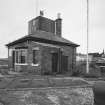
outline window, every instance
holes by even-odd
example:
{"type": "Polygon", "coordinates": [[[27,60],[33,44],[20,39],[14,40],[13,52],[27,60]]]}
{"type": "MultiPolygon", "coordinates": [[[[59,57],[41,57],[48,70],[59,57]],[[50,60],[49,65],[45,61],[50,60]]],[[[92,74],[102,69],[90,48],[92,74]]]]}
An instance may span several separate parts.
{"type": "Polygon", "coordinates": [[[27,49],[16,49],[15,52],[15,63],[18,64],[26,64],[27,62],[27,49]]]}
{"type": "Polygon", "coordinates": [[[33,20],[33,26],[35,26],[36,20],[33,20]]]}
{"type": "Polygon", "coordinates": [[[12,53],[13,49],[8,49],[8,56],[12,56],[12,53]]]}
{"type": "Polygon", "coordinates": [[[15,59],[15,51],[13,49],[12,54],[12,66],[14,69],[15,59]]]}
{"type": "Polygon", "coordinates": [[[26,63],[26,51],[25,50],[21,50],[20,55],[20,63],[26,63]]]}
{"type": "Polygon", "coordinates": [[[38,64],[39,63],[38,60],[38,51],[39,53],[38,49],[34,49],[33,52],[33,64],[38,64]]]}
{"type": "Polygon", "coordinates": [[[18,52],[19,51],[15,51],[15,56],[16,60],[15,58],[15,63],[19,63],[18,60],[19,62],[18,57],[19,59],[18,55],[19,57],[18,52]]]}

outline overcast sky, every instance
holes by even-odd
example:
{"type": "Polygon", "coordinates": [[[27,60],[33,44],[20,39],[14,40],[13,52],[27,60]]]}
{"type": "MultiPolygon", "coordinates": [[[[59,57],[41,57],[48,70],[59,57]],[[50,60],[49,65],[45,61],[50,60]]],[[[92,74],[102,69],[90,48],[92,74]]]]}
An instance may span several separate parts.
{"type": "MultiPolygon", "coordinates": [[[[86,0],[38,0],[38,5],[37,16],[40,10],[44,10],[44,16],[52,19],[56,19],[57,15],[57,13],[61,13],[61,16],[63,20],[62,28],[63,32],[63,37],[80,45],[80,47],[78,47],[77,52],[86,53],[86,9],[86,0]]],[[[36,17],[36,1],[34,0],[0,0],[0,58],[3,57],[7,57],[8,54],[7,53],[8,51],[4,44],[6,44],[17,39],[22,37],[23,36],[27,35],[28,31],[28,21],[36,17]]],[[[103,49],[105,49],[105,0],[89,0],[89,52],[102,52],[103,49]]]]}

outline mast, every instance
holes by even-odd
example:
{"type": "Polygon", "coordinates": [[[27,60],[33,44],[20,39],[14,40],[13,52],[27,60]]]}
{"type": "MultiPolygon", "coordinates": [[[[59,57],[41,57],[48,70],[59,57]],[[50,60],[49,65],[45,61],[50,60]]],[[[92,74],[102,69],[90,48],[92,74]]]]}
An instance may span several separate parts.
{"type": "Polygon", "coordinates": [[[86,69],[86,73],[89,73],[89,58],[88,54],[89,44],[89,0],[87,0],[87,56],[86,69]]]}
{"type": "Polygon", "coordinates": [[[38,4],[38,0],[36,0],[36,4],[35,2],[36,6],[36,11],[35,9],[36,13],[36,18],[38,15],[38,7],[39,9],[38,4]]]}

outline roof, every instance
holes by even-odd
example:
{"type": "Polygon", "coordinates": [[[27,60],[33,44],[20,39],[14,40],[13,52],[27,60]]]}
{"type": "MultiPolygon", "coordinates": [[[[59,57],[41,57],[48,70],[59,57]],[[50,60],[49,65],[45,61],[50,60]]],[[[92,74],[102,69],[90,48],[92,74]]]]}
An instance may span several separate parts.
{"type": "Polygon", "coordinates": [[[77,47],[80,46],[62,37],[58,37],[58,36],[52,33],[43,31],[37,31],[33,34],[27,35],[23,37],[8,44],[5,46],[9,46],[7,47],[14,45],[14,44],[18,44],[19,43],[27,40],[31,40],[39,42],[47,43],[54,44],[59,44],[71,46],[77,47]]]}

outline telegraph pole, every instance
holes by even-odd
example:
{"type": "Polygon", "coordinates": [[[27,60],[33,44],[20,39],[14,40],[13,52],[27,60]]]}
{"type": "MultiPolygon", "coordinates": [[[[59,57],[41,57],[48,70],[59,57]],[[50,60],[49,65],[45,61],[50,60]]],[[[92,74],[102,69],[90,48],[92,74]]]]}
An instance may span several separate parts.
{"type": "Polygon", "coordinates": [[[86,73],[89,73],[89,58],[88,54],[89,44],[89,0],[87,0],[87,58],[86,69],[86,73]]]}
{"type": "Polygon", "coordinates": [[[36,4],[35,2],[36,6],[36,18],[38,15],[38,0],[36,0],[36,4]]]}

